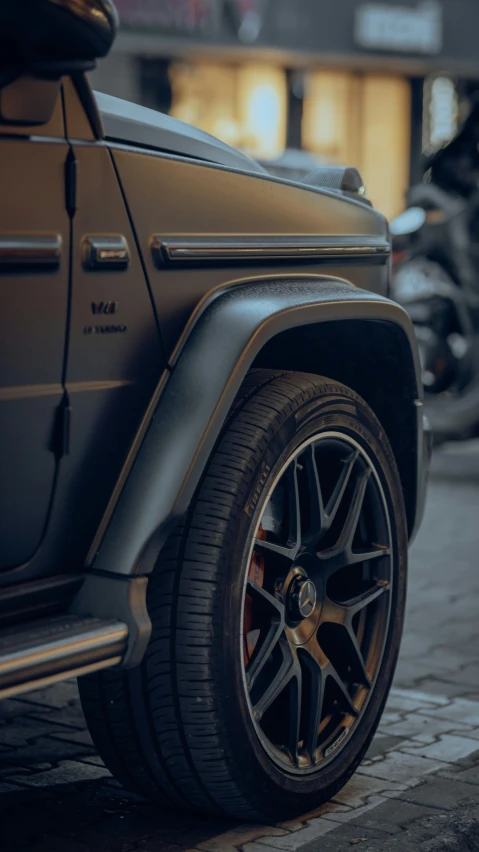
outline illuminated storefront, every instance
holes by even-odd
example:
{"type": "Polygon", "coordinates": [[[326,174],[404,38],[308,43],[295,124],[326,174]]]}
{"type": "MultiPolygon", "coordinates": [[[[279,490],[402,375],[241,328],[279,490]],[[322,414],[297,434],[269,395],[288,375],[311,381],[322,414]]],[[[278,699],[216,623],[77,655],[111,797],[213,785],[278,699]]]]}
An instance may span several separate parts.
{"type": "Polygon", "coordinates": [[[169,72],[172,90],[172,104],[170,112],[173,116],[193,124],[234,146],[241,148],[256,158],[274,159],[284,151],[286,145],[287,93],[286,76],[282,68],[270,64],[248,63],[235,66],[202,62],[191,64],[172,62],[169,72]]]}
{"type": "Polygon", "coordinates": [[[444,141],[455,125],[454,98],[448,74],[479,76],[479,58],[471,32],[479,29],[479,4],[472,0],[380,0],[373,2],[353,0],[139,0],[116,0],[123,26],[114,52],[93,77],[96,87],[164,111],[193,124],[262,160],[277,159],[286,147],[301,147],[327,163],[359,165],[374,204],[391,218],[402,209],[411,174],[411,163],[428,144],[425,133],[444,141]],[[459,11],[470,24],[468,36],[461,32],[461,45],[452,44],[452,16],[459,11]],[[422,84],[426,77],[432,106],[439,104],[432,119],[423,126],[422,84]],[[434,86],[434,74],[441,76],[434,86]]]}

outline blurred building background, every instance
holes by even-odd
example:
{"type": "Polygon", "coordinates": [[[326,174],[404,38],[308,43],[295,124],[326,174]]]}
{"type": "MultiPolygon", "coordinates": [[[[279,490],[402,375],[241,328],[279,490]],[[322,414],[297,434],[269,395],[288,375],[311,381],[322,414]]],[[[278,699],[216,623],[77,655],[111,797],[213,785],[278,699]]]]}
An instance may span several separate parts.
{"type": "Polygon", "coordinates": [[[113,51],[91,76],[94,88],[168,113],[197,126],[263,161],[279,158],[286,149],[303,149],[326,163],[358,165],[364,177],[370,198],[390,218],[403,209],[405,189],[419,176],[422,153],[431,153],[451,139],[479,89],[479,0],[249,0],[115,0],[121,19],[121,31],[113,51]]]}

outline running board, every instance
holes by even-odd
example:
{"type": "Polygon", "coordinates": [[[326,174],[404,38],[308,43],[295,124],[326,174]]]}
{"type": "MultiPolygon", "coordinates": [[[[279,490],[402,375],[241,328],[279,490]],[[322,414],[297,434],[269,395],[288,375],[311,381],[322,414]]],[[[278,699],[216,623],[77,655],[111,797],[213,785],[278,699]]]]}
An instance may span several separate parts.
{"type": "Polygon", "coordinates": [[[128,626],[120,621],[78,616],[68,614],[5,628],[0,631],[0,698],[8,697],[49,685],[60,680],[85,674],[120,663],[127,647],[128,626]]]}

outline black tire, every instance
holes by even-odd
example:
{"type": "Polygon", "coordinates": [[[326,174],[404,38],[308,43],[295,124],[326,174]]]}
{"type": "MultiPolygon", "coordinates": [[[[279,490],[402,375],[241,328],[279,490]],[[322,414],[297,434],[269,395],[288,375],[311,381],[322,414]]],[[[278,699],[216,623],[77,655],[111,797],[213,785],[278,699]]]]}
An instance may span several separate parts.
{"type": "Polygon", "coordinates": [[[127,787],[169,806],[186,807],[245,820],[278,820],[309,811],[332,797],[348,780],[364,756],[377,727],[393,675],[400,643],[405,603],[407,540],[401,485],[393,454],[381,425],[363,400],[349,388],[315,375],[257,370],[248,375],[210,460],[182,527],[173,534],[156,565],[148,587],[148,605],[154,630],[143,663],[134,670],[101,672],[80,679],[80,692],[86,719],[96,747],[108,767],[127,787]],[[243,597],[253,538],[268,490],[287,458],[313,436],[327,435],[333,431],[359,446],[372,465],[375,478],[383,493],[391,539],[391,577],[389,618],[377,670],[365,707],[340,749],[306,773],[290,771],[267,753],[253,722],[244,677],[240,637],[243,624],[243,597]]]}

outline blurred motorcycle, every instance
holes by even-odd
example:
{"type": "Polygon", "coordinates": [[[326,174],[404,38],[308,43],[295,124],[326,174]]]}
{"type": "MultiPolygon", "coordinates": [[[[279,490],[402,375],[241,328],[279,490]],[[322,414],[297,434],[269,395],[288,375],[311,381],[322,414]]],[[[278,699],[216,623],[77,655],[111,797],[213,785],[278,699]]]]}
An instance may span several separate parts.
{"type": "Polygon", "coordinates": [[[407,195],[408,209],[391,223],[393,246],[393,294],[395,299],[406,308],[414,323],[419,346],[425,395],[425,404],[436,444],[449,440],[462,440],[479,436],[479,103],[473,109],[459,134],[445,147],[426,161],[423,182],[412,187],[407,195]]]}

